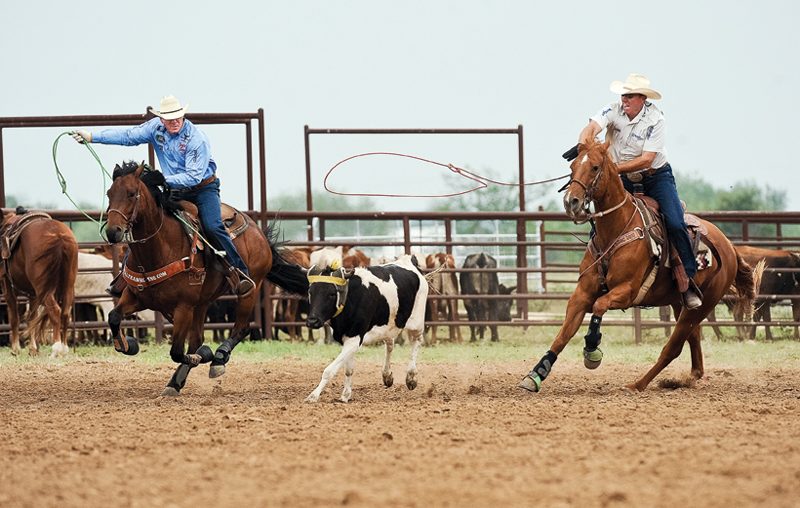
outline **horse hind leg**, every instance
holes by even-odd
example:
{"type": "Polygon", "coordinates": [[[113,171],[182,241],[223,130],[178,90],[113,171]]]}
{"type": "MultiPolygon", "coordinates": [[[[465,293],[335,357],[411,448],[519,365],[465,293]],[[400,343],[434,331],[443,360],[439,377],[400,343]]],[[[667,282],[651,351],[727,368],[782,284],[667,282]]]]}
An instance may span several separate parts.
{"type": "MultiPolygon", "coordinates": [[[[699,364],[695,364],[695,355],[701,355],[699,335],[699,322],[691,322],[679,318],[672,335],[662,350],[654,366],[641,378],[636,382],[626,385],[627,389],[633,390],[641,392],[645,390],[652,380],[676,358],[680,355],[684,344],[687,340],[697,342],[692,356],[693,366],[693,373],[696,366],[702,374],[702,358],[699,364]],[[693,335],[696,331],[698,335],[693,335]]],[[[690,313],[683,312],[682,317],[690,313]]]]}
{"type": "MultiPolygon", "coordinates": [[[[228,339],[224,340],[216,350],[209,371],[209,378],[216,378],[225,374],[225,367],[229,360],[232,351],[249,332],[250,317],[255,304],[254,298],[243,298],[239,297],[238,302],[237,315],[234,327],[231,331],[228,339]]],[[[260,285],[256,285],[255,292],[259,290],[260,285]]]]}
{"type": "Polygon", "coordinates": [[[180,363],[166,387],[162,393],[162,396],[177,397],[185,385],[189,373],[192,369],[200,364],[208,363],[213,360],[214,354],[208,345],[201,345],[194,354],[184,355],[184,360],[180,363]]]}
{"type": "Polygon", "coordinates": [[[210,347],[203,345],[203,331],[207,307],[199,306],[188,313],[181,312],[174,321],[176,326],[173,338],[173,346],[170,352],[173,361],[179,364],[169,383],[162,393],[162,396],[177,397],[185,385],[189,372],[198,365],[213,361],[214,355],[210,347]],[[195,353],[184,354],[183,344],[188,334],[188,349],[195,353]],[[191,322],[187,325],[191,318],[191,322]]]}

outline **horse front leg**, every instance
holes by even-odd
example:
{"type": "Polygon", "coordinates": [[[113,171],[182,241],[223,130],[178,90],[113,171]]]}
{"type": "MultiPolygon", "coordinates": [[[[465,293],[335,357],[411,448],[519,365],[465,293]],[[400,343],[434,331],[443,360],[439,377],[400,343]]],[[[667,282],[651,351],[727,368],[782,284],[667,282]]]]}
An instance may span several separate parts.
{"type": "Polygon", "coordinates": [[[209,378],[215,378],[222,376],[225,372],[225,366],[228,362],[232,351],[249,331],[250,319],[255,303],[255,295],[259,294],[260,282],[249,297],[238,297],[237,315],[234,327],[231,331],[229,338],[222,342],[215,352],[209,371],[209,378]]]}
{"type": "Polygon", "coordinates": [[[124,354],[130,356],[138,354],[139,350],[139,345],[137,340],[132,337],[121,337],[120,332],[122,317],[145,309],[145,307],[135,297],[130,288],[126,288],[123,293],[117,305],[108,313],[107,320],[111,334],[112,343],[116,351],[124,354]]]}
{"type": "Polygon", "coordinates": [[[558,333],[556,338],[548,351],[528,374],[523,377],[519,387],[532,392],[538,392],[544,379],[548,376],[558,356],[581,326],[584,316],[591,308],[593,298],[579,286],[570,298],[568,305],[564,323],[558,333]]]}

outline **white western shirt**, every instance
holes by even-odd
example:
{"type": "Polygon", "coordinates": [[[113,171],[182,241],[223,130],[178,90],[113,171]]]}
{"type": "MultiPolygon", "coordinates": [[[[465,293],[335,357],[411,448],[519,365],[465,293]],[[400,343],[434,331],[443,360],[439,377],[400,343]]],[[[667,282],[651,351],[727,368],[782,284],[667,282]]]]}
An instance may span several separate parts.
{"type": "Polygon", "coordinates": [[[601,129],[607,129],[611,140],[611,153],[616,163],[626,162],[641,156],[644,151],[657,153],[650,168],[661,168],[668,162],[665,144],[666,131],[664,115],[652,102],[646,102],[637,116],[631,121],[624,112],[621,101],[611,103],[591,118],[600,125],[601,129]]]}

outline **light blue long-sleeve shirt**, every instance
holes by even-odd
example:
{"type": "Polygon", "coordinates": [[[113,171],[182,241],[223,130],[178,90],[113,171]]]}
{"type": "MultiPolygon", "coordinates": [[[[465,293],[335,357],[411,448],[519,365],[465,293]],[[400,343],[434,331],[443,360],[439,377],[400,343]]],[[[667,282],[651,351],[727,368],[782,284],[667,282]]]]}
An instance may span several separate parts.
{"type": "Polygon", "coordinates": [[[162,123],[160,118],[156,117],[138,126],[127,129],[107,129],[97,134],[92,133],[92,142],[129,146],[134,146],[146,143],[152,143],[166,181],[173,188],[192,187],[216,173],[216,164],[211,156],[210,142],[204,132],[185,118],[180,131],[175,135],[170,134],[162,123]]]}

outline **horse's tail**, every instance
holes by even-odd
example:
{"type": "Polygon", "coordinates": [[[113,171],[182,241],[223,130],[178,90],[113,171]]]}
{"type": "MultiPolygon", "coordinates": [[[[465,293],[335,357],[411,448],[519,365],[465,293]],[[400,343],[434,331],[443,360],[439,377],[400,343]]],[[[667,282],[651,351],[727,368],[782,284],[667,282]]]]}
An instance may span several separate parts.
{"type": "Polygon", "coordinates": [[[737,260],[738,266],[733,285],[734,294],[736,295],[734,306],[734,313],[739,312],[748,317],[753,315],[755,299],[758,293],[765,266],[764,259],[758,262],[755,268],[751,268],[749,264],[737,253],[737,260]]]}
{"type": "Polygon", "coordinates": [[[34,262],[47,264],[49,275],[47,282],[47,286],[45,290],[35,295],[24,318],[27,326],[23,333],[23,337],[27,338],[34,337],[37,343],[43,343],[43,338],[50,322],[48,312],[44,308],[47,301],[53,301],[60,307],[70,304],[71,300],[66,301],[61,297],[67,294],[71,269],[70,262],[71,256],[67,247],[70,243],[74,244],[74,250],[77,254],[78,247],[74,237],[59,231],[55,233],[47,233],[37,240],[45,243],[45,247],[40,251],[34,262]]]}
{"type": "Polygon", "coordinates": [[[268,241],[272,255],[272,265],[266,277],[268,281],[280,287],[288,292],[303,296],[307,295],[309,287],[307,273],[297,264],[289,260],[284,256],[282,247],[285,242],[278,242],[278,236],[279,232],[276,221],[272,221],[263,231],[268,241]]]}

